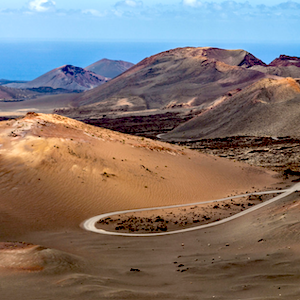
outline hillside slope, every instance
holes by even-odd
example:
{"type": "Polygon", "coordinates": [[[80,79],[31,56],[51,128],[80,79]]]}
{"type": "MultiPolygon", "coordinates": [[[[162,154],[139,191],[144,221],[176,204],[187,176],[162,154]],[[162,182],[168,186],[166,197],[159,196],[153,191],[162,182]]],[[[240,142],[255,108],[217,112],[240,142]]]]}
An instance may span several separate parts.
{"type": "Polygon", "coordinates": [[[162,140],[185,140],[190,139],[194,140],[202,138],[212,138],[241,135],[248,136],[299,136],[300,129],[300,125],[298,121],[300,112],[300,85],[293,78],[286,78],[282,79],[263,79],[257,82],[231,97],[229,96],[223,98],[220,103],[191,120],[175,129],[169,133],[161,136],[162,140]]]}

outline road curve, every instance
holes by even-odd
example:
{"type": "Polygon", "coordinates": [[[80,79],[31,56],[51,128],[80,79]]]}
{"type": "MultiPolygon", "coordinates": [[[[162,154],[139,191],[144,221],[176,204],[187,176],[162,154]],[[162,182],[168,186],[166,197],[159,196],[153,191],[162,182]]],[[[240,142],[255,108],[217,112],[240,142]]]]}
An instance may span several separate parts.
{"type": "Polygon", "coordinates": [[[137,209],[121,211],[107,213],[95,216],[83,222],[80,226],[84,229],[92,232],[101,234],[117,236],[140,237],[144,237],[161,236],[182,233],[216,226],[230,221],[252,212],[270,204],[279,200],[297,191],[300,191],[300,183],[298,183],[293,186],[287,189],[283,190],[277,190],[262,192],[250,193],[208,201],[188,204],[184,204],[168,206],[149,208],[137,209]],[[229,217],[222,220],[211,223],[183,229],[166,232],[156,233],[146,233],[142,234],[134,233],[128,233],[112,232],[101,229],[96,228],[95,224],[101,219],[120,214],[136,212],[149,211],[161,209],[174,208],[217,202],[241,197],[246,196],[255,195],[272,194],[274,193],[281,193],[281,194],[269,200],[262,203],[256,205],[246,210],[229,217]]]}

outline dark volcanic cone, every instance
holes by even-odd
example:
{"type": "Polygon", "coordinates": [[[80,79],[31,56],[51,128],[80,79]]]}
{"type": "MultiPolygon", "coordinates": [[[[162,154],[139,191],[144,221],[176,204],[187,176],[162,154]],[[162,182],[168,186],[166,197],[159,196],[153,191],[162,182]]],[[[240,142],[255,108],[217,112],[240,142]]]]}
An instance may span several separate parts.
{"type": "Polygon", "coordinates": [[[104,83],[109,79],[102,76],[81,68],[70,65],[65,65],[55,69],[27,83],[23,84],[9,84],[10,87],[29,88],[50,87],[54,89],[58,89],[77,90],[86,90],[91,89],[104,83]]]}

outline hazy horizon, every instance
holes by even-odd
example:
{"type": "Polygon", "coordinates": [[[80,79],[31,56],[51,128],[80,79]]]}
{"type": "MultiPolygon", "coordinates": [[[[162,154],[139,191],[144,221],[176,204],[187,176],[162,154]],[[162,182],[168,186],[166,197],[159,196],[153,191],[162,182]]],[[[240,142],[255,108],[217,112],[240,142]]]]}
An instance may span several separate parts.
{"type": "Polygon", "coordinates": [[[71,2],[64,0],[3,0],[0,4],[0,24],[3,29],[0,33],[0,78],[15,80],[31,80],[53,69],[65,64],[69,64],[84,67],[103,58],[118,60],[123,60],[136,63],[148,56],[173,48],[191,46],[197,47],[208,46],[230,49],[245,49],[266,63],[270,62],[281,54],[300,56],[300,42],[298,36],[298,28],[300,28],[300,0],[294,1],[275,0],[233,1],[215,0],[211,2],[196,0],[133,0],[97,1],[89,0],[83,1],[75,0],[71,2]]]}
{"type": "Polygon", "coordinates": [[[115,60],[121,60],[136,63],[147,57],[173,48],[190,46],[195,47],[202,47],[209,46],[227,49],[243,49],[251,53],[266,63],[270,63],[274,59],[282,54],[294,56],[299,56],[300,43],[291,44],[271,43],[258,44],[252,43],[227,43],[207,41],[199,42],[183,42],[177,41],[159,42],[127,42],[107,41],[103,42],[99,41],[18,41],[3,41],[0,46],[0,75],[0,79],[17,80],[21,80],[30,81],[53,69],[66,64],[69,64],[84,68],[93,63],[104,58],[115,60]]]}

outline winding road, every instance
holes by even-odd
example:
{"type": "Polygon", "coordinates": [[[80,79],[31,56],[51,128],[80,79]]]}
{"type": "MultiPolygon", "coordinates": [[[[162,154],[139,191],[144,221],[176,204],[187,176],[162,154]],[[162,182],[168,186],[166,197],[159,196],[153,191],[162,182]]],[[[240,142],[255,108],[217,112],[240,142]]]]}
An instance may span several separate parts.
{"type": "Polygon", "coordinates": [[[230,221],[252,212],[277,201],[284,198],[293,193],[300,190],[300,183],[298,183],[293,186],[287,189],[283,190],[277,190],[244,194],[208,201],[188,204],[184,204],[168,206],[149,208],[137,209],[120,211],[107,213],[95,216],[83,222],[80,226],[85,230],[101,234],[119,236],[142,237],[148,237],[168,235],[182,233],[202,229],[219,225],[230,221]],[[238,198],[245,196],[256,195],[271,194],[275,193],[281,193],[281,194],[269,200],[262,203],[256,205],[248,209],[227,218],[223,219],[219,221],[194,227],[171,231],[167,232],[155,233],[146,233],[142,234],[136,233],[126,233],[106,231],[106,230],[96,228],[96,223],[101,219],[109,217],[120,214],[137,212],[157,210],[160,209],[176,208],[194,205],[197,205],[209,203],[213,203],[231,199],[238,198]]]}

